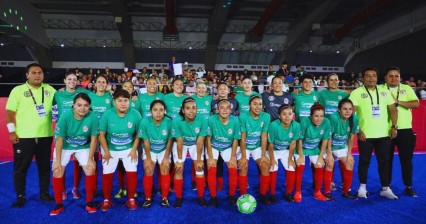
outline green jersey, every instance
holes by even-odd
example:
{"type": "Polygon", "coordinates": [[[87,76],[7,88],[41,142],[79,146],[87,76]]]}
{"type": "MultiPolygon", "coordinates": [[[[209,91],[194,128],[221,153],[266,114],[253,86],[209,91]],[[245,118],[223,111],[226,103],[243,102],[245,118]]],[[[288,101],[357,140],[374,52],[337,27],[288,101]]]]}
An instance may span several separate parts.
{"type": "Polygon", "coordinates": [[[325,116],[330,119],[332,114],[338,111],[338,106],[339,102],[343,99],[347,99],[350,95],[348,93],[341,90],[333,91],[328,90],[324,90],[320,92],[319,93],[319,101],[325,108],[325,116]]]}
{"type": "Polygon", "coordinates": [[[233,92],[235,92],[237,94],[242,94],[244,91],[243,87],[239,86],[237,86],[233,88],[233,92]]]}
{"type": "Polygon", "coordinates": [[[243,114],[241,113],[245,112],[249,111],[249,100],[251,96],[255,95],[259,95],[260,97],[262,96],[258,93],[254,91],[252,91],[252,93],[248,95],[245,95],[245,93],[240,93],[236,95],[234,99],[238,102],[239,106],[239,114],[243,114]]]}
{"type": "Polygon", "coordinates": [[[301,123],[301,135],[303,151],[304,155],[319,155],[320,151],[320,144],[322,140],[326,140],[330,139],[331,135],[331,128],[330,121],[326,118],[324,118],[323,122],[318,126],[313,125],[310,119],[302,119],[301,123]]]}
{"type": "Polygon", "coordinates": [[[75,96],[79,93],[89,93],[87,90],[83,89],[77,89],[73,92],[69,92],[65,90],[63,91],[56,91],[54,96],[53,105],[55,105],[56,103],[58,110],[58,118],[60,118],[63,113],[72,109],[73,101],[75,96]]]}
{"type": "Polygon", "coordinates": [[[93,92],[90,92],[89,95],[90,99],[92,100],[91,107],[93,111],[94,111],[98,118],[99,120],[103,114],[109,109],[112,108],[113,104],[113,100],[111,95],[109,92],[105,92],[102,96],[100,96],[93,92]]]}
{"type": "Polygon", "coordinates": [[[204,137],[207,135],[208,121],[209,120],[205,119],[201,116],[197,115],[193,121],[191,123],[187,121],[180,118],[177,118],[173,120],[172,127],[172,137],[175,138],[182,138],[184,146],[191,146],[196,144],[197,139],[199,136],[204,137]]]}
{"type": "Polygon", "coordinates": [[[73,150],[86,149],[90,148],[91,137],[99,135],[99,120],[93,112],[89,111],[86,116],[81,119],[76,119],[74,116],[74,110],[68,110],[60,117],[56,126],[55,131],[55,136],[64,138],[63,145],[63,150],[73,150]]]}
{"type": "Polygon", "coordinates": [[[141,114],[136,110],[130,107],[124,117],[120,117],[117,113],[116,109],[113,108],[106,111],[101,118],[99,123],[99,127],[100,131],[105,132],[109,150],[112,151],[120,151],[129,149],[133,147],[135,137],[135,133],[137,133],[137,129],[141,119],[141,114]]]}
{"type": "Polygon", "coordinates": [[[196,101],[197,111],[197,115],[200,115],[206,119],[207,119],[210,117],[211,111],[211,106],[212,100],[213,100],[211,95],[206,95],[202,97],[197,97],[199,96],[195,95],[191,97],[196,101]]]}
{"type": "Polygon", "coordinates": [[[331,140],[332,150],[336,150],[343,149],[347,146],[347,141],[351,134],[355,134],[359,133],[359,122],[357,114],[353,114],[352,121],[352,130],[351,132],[350,124],[350,120],[343,121],[341,117],[340,116],[339,112],[336,112],[331,115],[330,121],[331,127],[331,140]]]}
{"type": "Polygon", "coordinates": [[[173,119],[178,116],[179,116],[179,112],[183,101],[186,97],[186,95],[183,95],[179,97],[175,96],[175,94],[174,93],[170,93],[164,96],[164,101],[166,105],[166,114],[172,118],[173,119]]]}
{"type": "Polygon", "coordinates": [[[215,114],[210,117],[208,121],[208,126],[207,135],[212,137],[211,138],[212,149],[213,148],[219,151],[223,151],[226,149],[231,148],[234,140],[241,140],[240,128],[240,124],[238,118],[230,115],[228,123],[229,124],[223,125],[218,114],[215,114]]]}
{"type": "Polygon", "coordinates": [[[151,116],[150,107],[151,103],[155,100],[163,100],[164,98],[164,94],[159,92],[157,92],[153,95],[151,95],[147,93],[145,94],[138,95],[138,99],[140,103],[140,107],[141,107],[139,111],[141,112],[142,117],[149,117],[151,116]]]}
{"type": "Polygon", "coordinates": [[[138,133],[139,133],[139,137],[145,140],[149,140],[150,144],[150,148],[151,152],[157,153],[157,154],[165,150],[167,146],[168,140],[172,138],[172,134],[170,132],[172,125],[172,121],[169,117],[164,117],[161,123],[158,125],[155,123],[152,117],[148,117],[143,119],[140,123],[138,133]]]}
{"type": "MultiPolygon", "coordinates": [[[[268,134],[268,142],[273,144],[273,147],[274,151],[289,150],[289,147],[292,142],[295,141],[299,140],[301,135],[301,128],[299,123],[293,120],[288,128],[284,128],[281,122],[282,121],[278,119],[274,121],[269,125],[268,134]]],[[[297,154],[297,151],[293,152],[297,154]]]]}
{"type": "Polygon", "coordinates": [[[310,110],[313,104],[319,100],[319,97],[317,92],[313,91],[312,90],[310,94],[306,94],[303,90],[296,94],[292,94],[295,102],[295,109],[296,121],[301,122],[302,118],[306,118],[310,116],[310,110]]]}
{"type": "Polygon", "coordinates": [[[268,131],[269,126],[270,122],[270,116],[268,113],[262,112],[260,113],[258,118],[256,119],[251,116],[250,112],[246,112],[241,114],[240,113],[239,119],[241,126],[241,133],[246,133],[246,149],[249,150],[253,150],[260,147],[261,145],[261,137],[262,133],[267,133],[268,131]]]}

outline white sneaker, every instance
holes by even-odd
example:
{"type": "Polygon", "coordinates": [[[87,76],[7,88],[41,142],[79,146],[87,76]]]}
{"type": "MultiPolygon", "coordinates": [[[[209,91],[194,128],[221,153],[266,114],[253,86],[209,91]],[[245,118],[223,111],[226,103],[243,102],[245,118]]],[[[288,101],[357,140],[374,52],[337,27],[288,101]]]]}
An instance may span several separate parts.
{"type": "Polygon", "coordinates": [[[358,198],[367,198],[367,197],[368,191],[367,193],[366,187],[364,187],[360,186],[358,190],[358,198]]]}
{"type": "Polygon", "coordinates": [[[388,188],[386,190],[382,190],[380,191],[380,195],[389,199],[395,200],[399,199],[398,198],[393,192],[390,187],[386,187],[388,188]]]}

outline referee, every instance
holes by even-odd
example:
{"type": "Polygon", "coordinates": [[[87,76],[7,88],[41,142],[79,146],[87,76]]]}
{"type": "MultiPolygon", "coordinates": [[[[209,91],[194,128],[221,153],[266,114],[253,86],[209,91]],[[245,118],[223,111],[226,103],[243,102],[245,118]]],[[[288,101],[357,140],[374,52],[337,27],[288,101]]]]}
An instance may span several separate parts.
{"type": "Polygon", "coordinates": [[[385,78],[386,83],[379,86],[382,88],[389,89],[397,107],[398,111],[398,119],[397,124],[398,136],[392,140],[390,155],[390,183],[392,179],[392,165],[395,146],[397,146],[399,154],[399,158],[401,165],[402,175],[405,188],[405,192],[408,196],[417,197],[416,193],[412,187],[412,174],[413,170],[412,159],[416,141],[416,137],[413,132],[412,127],[412,116],[411,109],[418,108],[419,106],[419,101],[414,91],[410,86],[400,83],[400,69],[397,67],[392,67],[387,70],[385,78]]]}
{"type": "Polygon", "coordinates": [[[26,83],[15,87],[10,94],[6,105],[7,117],[7,125],[9,133],[9,138],[13,145],[14,153],[14,183],[17,199],[11,207],[23,207],[26,201],[25,197],[26,179],[28,169],[31,164],[33,156],[35,157],[39,175],[40,200],[47,202],[53,201],[53,198],[49,195],[48,190],[50,183],[50,157],[53,132],[52,127],[52,102],[54,97],[55,89],[49,85],[43,83],[44,75],[43,68],[38,64],[34,63],[27,66],[26,78],[28,79],[26,83]]]}

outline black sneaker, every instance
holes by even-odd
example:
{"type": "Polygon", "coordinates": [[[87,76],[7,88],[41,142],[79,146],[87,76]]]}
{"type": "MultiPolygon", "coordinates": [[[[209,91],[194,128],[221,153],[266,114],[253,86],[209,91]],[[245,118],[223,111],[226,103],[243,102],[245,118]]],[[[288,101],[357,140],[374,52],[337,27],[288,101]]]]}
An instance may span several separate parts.
{"type": "Polygon", "coordinates": [[[153,202],[152,203],[152,199],[146,199],[142,205],[142,208],[150,208],[151,207],[153,202]]]}
{"type": "Polygon", "coordinates": [[[218,207],[218,198],[216,197],[212,197],[209,201],[209,206],[214,207],[218,207]]]}
{"type": "Polygon", "coordinates": [[[294,200],[291,194],[286,194],[283,196],[284,200],[286,200],[288,202],[294,202],[294,200]]]}
{"type": "Polygon", "coordinates": [[[329,201],[334,201],[334,199],[331,193],[329,193],[331,192],[327,193],[324,195],[327,199],[329,201]]]}
{"type": "Polygon", "coordinates": [[[170,206],[167,198],[163,198],[161,201],[160,205],[165,208],[171,207],[170,206]]]}
{"type": "Polygon", "coordinates": [[[237,199],[233,196],[228,196],[227,200],[229,204],[234,205],[236,205],[237,199]]]}
{"type": "Polygon", "coordinates": [[[43,192],[41,193],[40,194],[40,200],[44,202],[52,202],[54,201],[54,197],[53,199],[48,192],[43,192]]]}
{"type": "Polygon", "coordinates": [[[271,204],[271,201],[264,195],[260,195],[259,198],[260,202],[267,205],[271,204]]]}
{"type": "Polygon", "coordinates": [[[18,196],[16,202],[12,204],[12,207],[15,208],[21,208],[25,205],[26,201],[26,199],[23,195],[19,195],[21,196],[18,196]]]}
{"type": "Polygon", "coordinates": [[[196,184],[193,180],[191,183],[191,189],[195,191],[196,190],[197,190],[196,184]]]}
{"type": "Polygon", "coordinates": [[[413,197],[418,197],[418,196],[414,190],[413,190],[411,186],[410,187],[406,187],[405,190],[405,192],[408,196],[413,197]]]}
{"type": "Polygon", "coordinates": [[[276,195],[270,195],[270,201],[273,205],[274,204],[278,202],[276,195]]]}
{"type": "Polygon", "coordinates": [[[201,197],[197,199],[198,203],[201,207],[207,207],[208,205],[209,204],[205,201],[204,197],[201,197]]]}
{"type": "Polygon", "coordinates": [[[173,205],[174,208],[181,208],[183,203],[183,199],[181,198],[176,198],[176,200],[174,204],[173,205]]]}
{"type": "Polygon", "coordinates": [[[342,197],[349,199],[356,200],[358,200],[358,197],[355,195],[353,195],[349,192],[345,193],[344,194],[343,192],[342,197]]]}

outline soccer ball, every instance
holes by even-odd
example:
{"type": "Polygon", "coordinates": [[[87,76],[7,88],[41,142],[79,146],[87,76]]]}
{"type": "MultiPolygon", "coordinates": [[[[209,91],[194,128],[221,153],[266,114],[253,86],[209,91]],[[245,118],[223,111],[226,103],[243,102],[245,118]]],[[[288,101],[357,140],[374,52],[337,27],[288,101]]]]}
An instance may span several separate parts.
{"type": "Polygon", "coordinates": [[[244,194],[239,197],[237,201],[237,206],[239,211],[244,214],[250,214],[254,212],[256,208],[257,204],[256,200],[252,195],[248,194],[244,194]]]}

